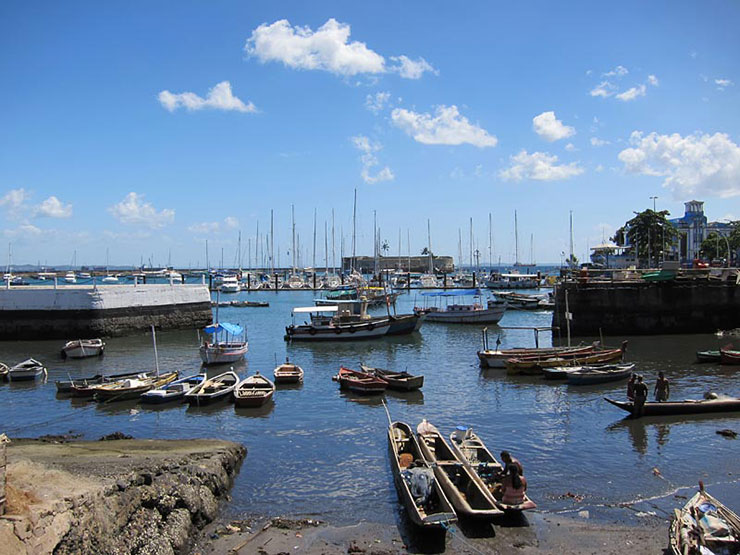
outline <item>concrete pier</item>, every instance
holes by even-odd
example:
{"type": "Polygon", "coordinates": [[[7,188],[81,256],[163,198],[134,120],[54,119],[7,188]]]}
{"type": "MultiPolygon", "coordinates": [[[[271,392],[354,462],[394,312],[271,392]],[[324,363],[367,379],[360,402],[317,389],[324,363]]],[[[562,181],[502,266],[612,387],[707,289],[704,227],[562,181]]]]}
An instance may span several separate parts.
{"type": "Polygon", "coordinates": [[[570,281],[559,284],[555,289],[555,308],[552,322],[564,335],[566,328],[566,294],[569,312],[573,315],[570,325],[572,335],[598,336],[600,330],[606,334],[636,335],[694,333],[710,333],[718,330],[740,327],[740,287],[733,281],[724,281],[716,279],[676,279],[671,281],[651,282],[637,280],[620,282],[570,281]]]}
{"type": "Polygon", "coordinates": [[[206,285],[133,284],[129,285],[108,285],[97,287],[93,285],[35,286],[0,289],[0,340],[24,340],[110,336],[115,336],[146,329],[153,325],[160,329],[203,327],[211,322],[212,316],[209,292],[206,285]]]}

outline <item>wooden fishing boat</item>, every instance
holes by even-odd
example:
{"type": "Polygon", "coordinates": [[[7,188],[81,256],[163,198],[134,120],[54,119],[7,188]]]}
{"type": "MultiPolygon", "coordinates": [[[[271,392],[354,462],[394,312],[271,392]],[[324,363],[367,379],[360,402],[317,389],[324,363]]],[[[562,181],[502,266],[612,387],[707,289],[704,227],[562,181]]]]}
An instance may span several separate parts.
{"type": "Polygon", "coordinates": [[[273,372],[275,384],[285,384],[298,383],[303,380],[304,372],[301,367],[292,363],[286,358],[286,362],[275,368],[273,372]]]}
{"type": "Polygon", "coordinates": [[[558,366],[560,367],[544,368],[542,370],[544,380],[565,380],[568,374],[574,372],[581,370],[584,366],[558,366]]]}
{"type": "MultiPolygon", "coordinates": [[[[503,468],[483,442],[471,428],[460,427],[450,435],[450,445],[458,459],[471,469],[476,480],[485,486],[486,490],[493,496],[496,486],[500,485],[503,468]]],[[[506,512],[518,511],[534,509],[537,505],[525,494],[523,503],[515,505],[505,504],[494,497],[497,507],[506,512]]]]}
{"type": "Polygon", "coordinates": [[[239,382],[234,390],[234,401],[236,407],[259,407],[265,404],[272,398],[275,391],[275,384],[258,372],[254,375],[250,376],[239,382]]]}
{"type": "Polygon", "coordinates": [[[181,401],[187,392],[201,383],[206,379],[206,373],[200,373],[171,382],[159,388],[149,390],[141,395],[141,402],[148,404],[162,404],[174,401],[181,401]]]}
{"type": "Polygon", "coordinates": [[[584,385],[604,383],[614,381],[618,381],[629,377],[635,366],[634,362],[629,364],[616,364],[604,365],[582,366],[580,370],[566,374],[566,378],[569,385],[584,385]]]}
{"type": "MultiPolygon", "coordinates": [[[[719,398],[715,399],[692,399],[680,401],[652,402],[646,402],[643,407],[643,416],[654,416],[677,415],[730,412],[740,411],[740,398],[719,398]]],[[[633,403],[630,401],[619,401],[608,398],[605,398],[606,401],[619,408],[633,415],[633,403]]]]}
{"type": "Polygon", "coordinates": [[[702,363],[707,363],[711,362],[714,363],[721,362],[721,352],[718,350],[706,350],[704,351],[697,351],[696,356],[697,362],[702,363]]]}
{"type": "Polygon", "coordinates": [[[69,341],[65,344],[61,351],[62,358],[71,358],[75,359],[99,356],[103,355],[105,346],[105,344],[102,339],[96,338],[98,339],[81,339],[69,341]]]}
{"type": "Polygon", "coordinates": [[[168,372],[158,376],[142,378],[129,378],[109,383],[101,384],[95,388],[94,396],[96,401],[103,402],[119,401],[123,400],[139,398],[142,394],[152,389],[159,388],[177,379],[179,372],[168,372]]]}
{"type": "Polygon", "coordinates": [[[685,555],[703,553],[740,553],[740,517],[734,512],[704,490],[704,483],[700,482],[698,492],[680,509],[675,509],[669,530],[669,538],[671,551],[675,555],[685,555]]]}
{"type": "Polygon", "coordinates": [[[463,517],[488,520],[503,514],[502,510],[496,506],[494,498],[487,488],[473,477],[469,465],[464,465],[457,457],[438,430],[427,422],[423,422],[417,429],[417,439],[424,461],[431,466],[438,481],[454,508],[459,517],[463,517]]]}
{"type": "Polygon", "coordinates": [[[540,302],[547,298],[543,295],[538,295],[526,294],[515,292],[508,292],[500,291],[495,294],[496,297],[507,301],[509,309],[536,310],[541,308],[540,302]]]}
{"type": "Polygon", "coordinates": [[[402,391],[412,391],[420,389],[423,385],[424,380],[424,376],[420,375],[412,375],[405,371],[401,372],[396,372],[389,370],[361,365],[361,371],[374,375],[388,383],[388,389],[402,391]]]}
{"type": "MultiPolygon", "coordinates": [[[[139,372],[126,372],[107,376],[102,374],[97,374],[89,377],[64,380],[59,380],[55,382],[58,393],[73,393],[73,387],[84,388],[100,385],[104,383],[116,381],[123,379],[143,375],[139,372]]],[[[144,377],[151,377],[156,375],[155,371],[144,375],[144,377]]]]}
{"type": "Polygon", "coordinates": [[[9,368],[6,364],[2,363],[0,363],[0,381],[8,379],[7,378],[8,372],[9,372],[9,368]]]}
{"type": "Polygon", "coordinates": [[[419,330],[425,319],[426,315],[422,313],[414,313],[410,314],[390,315],[390,326],[386,335],[403,335],[412,333],[419,330]]]}
{"type": "Polygon", "coordinates": [[[341,389],[348,389],[356,393],[365,394],[379,394],[384,392],[388,387],[388,382],[371,374],[350,369],[342,366],[337,374],[333,379],[339,383],[341,389]]]}
{"type": "Polygon", "coordinates": [[[423,530],[445,532],[448,526],[457,520],[454,510],[437,480],[432,469],[424,462],[417,440],[409,425],[403,422],[393,422],[389,426],[387,435],[392,473],[399,498],[405,508],[412,523],[423,530]]]}
{"type": "Polygon", "coordinates": [[[213,336],[212,341],[205,340],[199,350],[202,361],[204,365],[211,365],[233,363],[243,360],[248,350],[248,343],[245,329],[238,324],[225,323],[216,323],[205,328],[204,332],[209,335],[213,336]]]}
{"type": "Polygon", "coordinates": [[[192,405],[201,406],[211,404],[215,402],[230,399],[239,379],[238,375],[233,371],[229,371],[206,380],[186,393],[184,397],[185,401],[192,405]]]}
{"type": "Polygon", "coordinates": [[[9,368],[7,375],[7,379],[12,382],[15,381],[29,381],[34,380],[38,377],[47,375],[47,369],[38,361],[32,358],[30,358],[9,368]]]}
{"type": "Polygon", "coordinates": [[[720,351],[721,364],[732,365],[740,365],[740,351],[722,348],[720,351]]]}
{"type": "Polygon", "coordinates": [[[379,338],[387,334],[391,326],[391,320],[387,317],[372,317],[367,314],[367,301],[361,301],[359,313],[355,313],[354,302],[308,307],[297,307],[292,310],[293,323],[285,328],[286,332],[284,339],[288,341],[350,341],[379,338]],[[311,323],[295,324],[295,316],[309,314],[311,323]]]}
{"type": "Polygon", "coordinates": [[[627,343],[625,340],[620,348],[612,349],[604,349],[592,346],[590,352],[578,353],[561,353],[551,356],[538,356],[511,358],[505,361],[507,373],[514,375],[518,374],[533,375],[541,375],[544,368],[569,365],[580,366],[613,362],[623,358],[627,343]]]}

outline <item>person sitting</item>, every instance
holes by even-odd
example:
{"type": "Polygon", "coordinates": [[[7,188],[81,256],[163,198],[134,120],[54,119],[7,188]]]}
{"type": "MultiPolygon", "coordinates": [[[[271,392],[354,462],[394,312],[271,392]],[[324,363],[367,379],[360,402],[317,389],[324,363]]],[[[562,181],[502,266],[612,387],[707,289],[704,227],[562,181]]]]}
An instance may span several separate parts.
{"type": "Polygon", "coordinates": [[[523,503],[525,499],[525,494],[527,487],[527,483],[525,478],[519,474],[519,467],[513,464],[509,468],[502,481],[501,495],[501,502],[508,505],[517,505],[523,503]]]}
{"type": "Polygon", "coordinates": [[[512,456],[508,451],[502,451],[500,454],[502,460],[504,464],[504,468],[502,472],[502,476],[506,474],[510,466],[517,466],[518,468],[519,475],[523,476],[524,474],[522,465],[520,461],[512,456]]]}

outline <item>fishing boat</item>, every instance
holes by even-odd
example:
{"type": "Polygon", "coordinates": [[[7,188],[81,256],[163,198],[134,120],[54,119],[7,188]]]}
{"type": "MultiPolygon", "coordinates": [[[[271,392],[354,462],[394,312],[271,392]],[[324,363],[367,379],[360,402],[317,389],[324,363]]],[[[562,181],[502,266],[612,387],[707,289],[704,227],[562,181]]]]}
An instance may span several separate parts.
{"type": "MultiPolygon", "coordinates": [[[[89,377],[64,380],[59,380],[55,382],[58,393],[75,393],[75,388],[80,390],[79,395],[75,395],[81,397],[88,396],[92,396],[94,393],[93,387],[105,383],[138,376],[143,373],[138,372],[127,372],[107,376],[102,374],[97,374],[89,377]]],[[[151,377],[155,375],[155,371],[149,374],[144,374],[145,377],[151,377]]]]}
{"type": "Polygon", "coordinates": [[[101,339],[98,338],[94,339],[81,339],[69,341],[65,344],[61,351],[62,358],[71,358],[75,359],[100,356],[104,353],[105,344],[101,339]]]}
{"type": "Polygon", "coordinates": [[[635,366],[634,362],[629,364],[615,364],[583,366],[578,370],[567,373],[566,378],[569,385],[586,385],[604,383],[621,380],[629,377],[635,366]]]}
{"type": "Polygon", "coordinates": [[[474,479],[471,473],[469,465],[463,465],[444,438],[434,426],[424,420],[417,429],[417,438],[420,449],[425,462],[432,467],[435,476],[454,508],[459,517],[474,518],[480,520],[489,520],[503,514],[503,511],[496,506],[493,496],[484,485],[474,479]]]}
{"type": "Polygon", "coordinates": [[[468,289],[466,290],[451,290],[427,292],[421,292],[422,296],[433,298],[443,298],[448,302],[443,306],[437,306],[415,307],[414,312],[426,314],[426,320],[431,322],[472,324],[489,323],[496,323],[500,321],[506,311],[507,305],[506,301],[488,300],[484,306],[480,289],[468,289]],[[474,300],[468,304],[449,302],[449,297],[472,296],[474,300]]]}
{"type": "Polygon", "coordinates": [[[205,380],[185,394],[184,399],[191,405],[201,406],[211,404],[215,402],[230,399],[237,383],[239,382],[239,376],[233,371],[228,371],[209,379],[205,380]]]}
{"type": "Polygon", "coordinates": [[[206,378],[206,373],[200,373],[171,382],[159,388],[149,390],[141,395],[141,402],[148,404],[162,404],[174,401],[181,401],[184,397],[186,393],[204,381],[206,378]]]}
{"type": "Polygon", "coordinates": [[[727,553],[731,554],[740,552],[740,517],[734,512],[705,491],[704,484],[700,480],[699,491],[680,509],[675,509],[669,530],[669,539],[671,552],[675,555],[727,553]]]}
{"type": "Polygon", "coordinates": [[[365,394],[382,394],[388,387],[388,382],[372,374],[364,372],[360,372],[341,366],[338,374],[332,378],[339,383],[341,389],[347,389],[356,393],[365,394]]]}
{"type": "MultiPolygon", "coordinates": [[[[678,415],[731,412],[735,412],[740,411],[740,398],[722,397],[709,399],[691,399],[679,401],[653,402],[646,402],[643,407],[643,416],[655,416],[678,415]]],[[[619,401],[608,398],[605,398],[606,401],[619,408],[631,414],[634,412],[634,406],[632,401],[619,401]]]]}
{"type": "Polygon", "coordinates": [[[386,335],[403,335],[412,333],[419,330],[427,314],[421,313],[413,313],[409,314],[393,315],[389,316],[390,320],[390,326],[386,335]]]}
{"type": "Polygon", "coordinates": [[[366,373],[370,374],[382,379],[388,383],[388,389],[402,391],[412,391],[420,389],[423,385],[424,379],[424,375],[413,375],[405,371],[399,372],[378,368],[361,365],[361,370],[366,373]]]}
{"type": "Polygon", "coordinates": [[[531,289],[538,288],[540,283],[536,275],[516,273],[501,273],[493,270],[485,282],[485,287],[492,289],[531,289]]]}
{"type": "Polygon", "coordinates": [[[15,381],[29,381],[34,380],[38,377],[47,375],[47,369],[38,361],[32,358],[30,358],[9,368],[7,375],[7,379],[12,382],[15,381]]]}
{"type": "Polygon", "coordinates": [[[203,364],[208,365],[224,364],[237,362],[243,359],[248,350],[248,345],[245,328],[237,324],[227,323],[216,323],[206,327],[204,331],[207,335],[199,351],[203,364]],[[208,336],[212,336],[212,340],[208,341],[208,336]]]}
{"type": "Polygon", "coordinates": [[[285,384],[298,383],[303,380],[304,372],[300,366],[289,362],[288,357],[284,363],[276,367],[273,372],[275,384],[285,384]]]}
{"type": "MultiPolygon", "coordinates": [[[[450,436],[450,445],[457,458],[472,470],[476,481],[485,485],[486,490],[493,496],[496,486],[500,484],[503,467],[473,430],[469,427],[459,426],[450,436]]],[[[523,502],[516,505],[505,504],[494,497],[497,507],[505,512],[528,510],[536,508],[536,504],[525,494],[523,502]]]]}
{"type": "Polygon", "coordinates": [[[730,365],[740,365],[740,351],[728,349],[722,348],[724,349],[720,349],[720,358],[721,364],[730,365]]]}
{"type": "Polygon", "coordinates": [[[265,404],[272,398],[275,391],[275,384],[258,372],[254,375],[250,376],[239,382],[234,390],[234,401],[236,407],[259,407],[265,404]]]}
{"type": "Polygon", "coordinates": [[[101,402],[119,401],[123,400],[139,398],[142,394],[152,389],[160,388],[165,385],[177,379],[179,373],[175,371],[161,374],[162,375],[151,377],[134,377],[99,385],[94,388],[94,397],[96,401],[101,402]]]}
{"type": "Polygon", "coordinates": [[[508,292],[500,291],[495,294],[496,298],[497,298],[507,301],[509,308],[513,309],[532,310],[536,310],[541,308],[540,302],[547,299],[542,295],[534,295],[515,292],[508,292]]]}
{"type": "Polygon", "coordinates": [[[716,363],[721,362],[721,354],[720,350],[706,350],[704,351],[697,351],[696,356],[697,362],[702,363],[716,363]]]}
{"type": "Polygon", "coordinates": [[[590,351],[593,347],[581,345],[573,347],[539,347],[539,333],[545,331],[553,332],[555,328],[549,327],[533,327],[532,330],[534,334],[535,348],[523,348],[499,349],[501,342],[498,337],[495,350],[489,347],[488,328],[482,329],[482,337],[483,341],[482,350],[477,352],[481,367],[486,368],[505,368],[505,361],[511,358],[518,358],[528,356],[551,356],[563,353],[581,353],[590,351]]]}
{"type": "Polygon", "coordinates": [[[286,332],[284,339],[288,341],[349,341],[378,338],[386,335],[389,330],[391,323],[389,318],[375,318],[367,315],[367,303],[361,303],[360,313],[356,314],[352,307],[352,302],[326,306],[298,307],[292,310],[293,323],[285,328],[286,332]],[[310,323],[306,322],[302,325],[295,325],[295,315],[310,315],[310,323]]]}
{"type": "Polygon", "coordinates": [[[443,532],[458,519],[454,510],[428,464],[424,462],[417,440],[409,425],[403,422],[392,422],[389,426],[387,434],[391,467],[398,495],[412,523],[423,530],[443,532]]]}
{"type": "Polygon", "coordinates": [[[525,356],[507,359],[505,365],[508,374],[515,375],[521,374],[530,375],[541,375],[544,368],[569,365],[576,366],[592,365],[613,362],[623,358],[627,343],[625,340],[620,348],[604,349],[594,344],[589,351],[578,353],[563,352],[548,356],[525,356]]]}

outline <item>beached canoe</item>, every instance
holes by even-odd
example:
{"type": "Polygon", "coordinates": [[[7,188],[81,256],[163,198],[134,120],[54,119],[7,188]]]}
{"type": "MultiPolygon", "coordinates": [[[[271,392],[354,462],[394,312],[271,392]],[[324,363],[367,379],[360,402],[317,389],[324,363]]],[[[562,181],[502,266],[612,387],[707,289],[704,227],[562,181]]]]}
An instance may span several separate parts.
{"type": "MultiPolygon", "coordinates": [[[[740,411],[740,398],[730,398],[726,397],[715,399],[705,399],[661,402],[646,402],[644,406],[643,416],[654,416],[677,415],[712,413],[731,412],[740,411]]],[[[630,401],[619,401],[604,397],[605,400],[615,406],[631,414],[633,413],[633,403],[630,401]]]]}
{"type": "Polygon", "coordinates": [[[238,384],[234,390],[234,398],[235,406],[240,408],[247,407],[259,407],[265,404],[272,398],[275,391],[275,384],[258,372],[255,375],[247,377],[238,384]]]}
{"type": "Polygon", "coordinates": [[[390,455],[390,463],[398,495],[412,523],[423,530],[445,532],[448,526],[456,521],[457,517],[451,504],[437,480],[432,469],[424,461],[416,438],[409,425],[403,422],[394,422],[389,425],[387,437],[390,455]]]}
{"type": "Polygon", "coordinates": [[[508,374],[541,375],[544,368],[564,366],[577,366],[590,365],[614,362],[623,359],[627,344],[625,340],[620,348],[604,349],[593,347],[588,351],[581,353],[568,353],[542,357],[538,356],[513,358],[505,360],[505,365],[508,374]]]}
{"type": "Polygon", "coordinates": [[[412,375],[405,371],[401,372],[397,372],[389,370],[361,365],[362,371],[373,375],[384,380],[388,383],[388,389],[402,391],[411,391],[420,389],[423,385],[424,379],[424,375],[412,375]]]}
{"type": "Polygon", "coordinates": [[[12,382],[15,381],[29,381],[34,380],[38,377],[47,375],[47,369],[38,361],[32,358],[30,358],[9,368],[7,375],[7,379],[12,382]]]}

